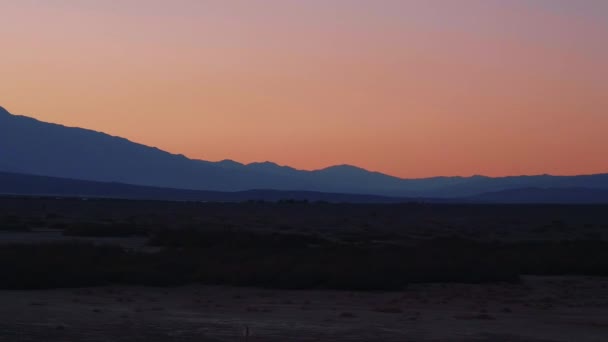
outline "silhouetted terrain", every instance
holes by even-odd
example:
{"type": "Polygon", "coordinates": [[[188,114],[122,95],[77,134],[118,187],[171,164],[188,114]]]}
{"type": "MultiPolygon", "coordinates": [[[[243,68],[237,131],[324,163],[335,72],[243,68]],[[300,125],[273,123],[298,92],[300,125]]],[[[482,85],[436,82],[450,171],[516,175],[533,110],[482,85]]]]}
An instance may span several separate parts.
{"type": "Polygon", "coordinates": [[[12,173],[0,172],[0,194],[24,195],[29,196],[49,196],[134,199],[188,201],[217,201],[224,202],[259,201],[279,201],[283,200],[302,201],[317,201],[359,203],[404,203],[411,202],[434,203],[556,203],[571,204],[608,204],[608,190],[598,189],[572,188],[554,188],[542,189],[536,188],[516,189],[462,198],[414,198],[351,194],[328,193],[307,191],[255,190],[232,192],[227,192],[177,189],[141,186],[117,183],[87,181],[12,173]]]}
{"type": "Polygon", "coordinates": [[[61,178],[0,172],[0,194],[24,195],[28,196],[35,195],[41,195],[127,199],[170,200],[179,201],[204,201],[237,202],[254,200],[259,201],[276,201],[283,200],[340,202],[359,203],[392,203],[418,201],[421,199],[414,199],[369,195],[328,193],[306,191],[254,190],[234,192],[227,192],[177,189],[141,186],[117,183],[86,181],[61,178]]]}
{"type": "Polygon", "coordinates": [[[398,290],[411,283],[428,282],[460,282],[483,283],[501,281],[517,281],[521,275],[585,275],[608,276],[608,219],[606,206],[399,204],[341,204],[290,202],[268,203],[215,203],[27,198],[0,198],[0,267],[7,276],[0,286],[7,288],[37,288],[82,286],[112,284],[173,285],[194,283],[285,288],[320,288],[374,290],[385,289],[398,290]]]}
{"type": "Polygon", "coordinates": [[[600,203],[608,204],[608,190],[604,189],[576,188],[524,188],[520,189],[513,189],[496,192],[486,193],[471,197],[468,200],[485,203],[579,203],[583,204],[600,203]]]}
{"type": "Polygon", "coordinates": [[[405,341],[561,341],[597,341],[597,336],[605,336],[608,301],[608,205],[502,205],[403,203],[365,204],[292,201],[227,203],[6,196],[0,198],[0,301],[0,341],[132,341],[134,336],[150,342],[181,341],[242,341],[244,326],[253,334],[249,341],[405,341]]]}
{"type": "Polygon", "coordinates": [[[548,175],[494,178],[480,176],[468,177],[441,177],[425,179],[401,179],[347,165],[336,166],[314,171],[302,171],[268,162],[245,165],[232,161],[212,162],[190,159],[99,132],[47,123],[23,116],[15,116],[0,107],[0,171],[76,179],[183,189],[218,191],[240,191],[256,189],[289,190],[342,193],[368,194],[401,197],[467,197],[489,192],[526,188],[573,188],[608,189],[608,174],[597,175],[562,177],[548,175]]]}

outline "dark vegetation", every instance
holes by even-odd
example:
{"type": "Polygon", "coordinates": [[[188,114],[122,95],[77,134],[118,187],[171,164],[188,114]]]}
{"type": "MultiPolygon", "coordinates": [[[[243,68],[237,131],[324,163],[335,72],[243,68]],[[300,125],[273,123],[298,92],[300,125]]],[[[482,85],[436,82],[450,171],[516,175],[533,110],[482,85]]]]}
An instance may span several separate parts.
{"type": "Polygon", "coordinates": [[[150,225],[145,226],[130,222],[105,222],[101,223],[93,222],[80,222],[73,224],[57,224],[53,226],[63,230],[63,235],[69,236],[92,237],[119,237],[146,236],[154,227],[150,225]]]}
{"type": "Polygon", "coordinates": [[[8,216],[1,217],[0,220],[0,230],[7,231],[29,231],[29,226],[25,222],[21,222],[20,218],[18,216],[12,215],[6,215],[8,216]]]}
{"type": "Polygon", "coordinates": [[[517,281],[522,274],[608,276],[607,208],[600,206],[495,206],[407,204],[391,205],[362,205],[294,202],[225,204],[62,199],[0,198],[0,236],[21,231],[29,240],[19,243],[12,242],[0,245],[1,288],[39,288],[93,286],[113,283],[164,286],[196,283],[279,288],[320,288],[370,290],[400,289],[415,282],[490,282],[517,281]],[[45,243],[34,238],[38,232],[49,228],[58,230],[64,241],[45,243]],[[129,248],[109,244],[108,238],[141,238],[141,245],[129,248]]]}

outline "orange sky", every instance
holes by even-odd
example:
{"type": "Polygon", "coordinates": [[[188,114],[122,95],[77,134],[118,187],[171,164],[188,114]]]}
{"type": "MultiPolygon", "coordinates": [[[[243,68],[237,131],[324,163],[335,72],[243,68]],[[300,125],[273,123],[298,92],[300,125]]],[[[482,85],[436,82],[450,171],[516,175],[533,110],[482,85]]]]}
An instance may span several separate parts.
{"type": "Polygon", "coordinates": [[[115,2],[88,0],[0,1],[0,104],[12,112],[49,121],[99,130],[190,157],[211,160],[232,159],[243,162],[269,160],[307,170],[345,163],[404,177],[486,174],[491,176],[546,173],[569,174],[608,172],[608,1],[524,0],[503,1],[495,0],[307,0],[127,0],[115,2]]]}

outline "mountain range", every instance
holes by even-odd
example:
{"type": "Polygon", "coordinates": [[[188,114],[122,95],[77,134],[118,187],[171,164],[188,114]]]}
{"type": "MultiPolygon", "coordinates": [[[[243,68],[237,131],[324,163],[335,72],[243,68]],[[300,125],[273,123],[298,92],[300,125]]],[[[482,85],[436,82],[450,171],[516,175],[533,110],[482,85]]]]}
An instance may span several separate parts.
{"type": "Polygon", "coordinates": [[[32,175],[106,183],[117,183],[150,187],[219,192],[240,192],[254,190],[263,190],[354,194],[404,198],[474,198],[481,195],[489,201],[498,194],[508,194],[513,198],[535,191],[537,198],[543,198],[537,192],[560,191],[561,197],[568,197],[567,193],[593,192],[597,195],[608,189],[608,174],[572,176],[558,176],[546,175],[501,177],[495,178],[482,176],[464,177],[440,177],[421,179],[403,179],[349,165],[340,165],[313,171],[299,170],[269,162],[244,164],[229,160],[214,162],[192,159],[96,131],[43,122],[25,116],[13,115],[0,106],[0,172],[15,174],[32,175]]]}
{"type": "Polygon", "coordinates": [[[14,173],[0,172],[0,194],[18,196],[38,196],[148,200],[223,202],[268,201],[274,202],[281,201],[303,201],[343,203],[462,203],[485,204],[504,203],[515,204],[608,204],[608,190],[600,189],[572,188],[526,188],[487,193],[470,197],[454,198],[416,198],[394,197],[372,195],[301,191],[273,190],[254,190],[230,192],[195,190],[189,190],[143,186],[127,184],[89,181],[14,173]]]}
{"type": "Polygon", "coordinates": [[[42,196],[92,198],[129,199],[138,200],[201,201],[226,202],[263,201],[313,201],[359,203],[389,203],[418,202],[423,199],[413,199],[357,194],[347,194],[305,191],[254,190],[230,192],[178,189],[143,186],[127,184],[90,181],[12,173],[0,172],[0,194],[22,196],[42,196]]]}

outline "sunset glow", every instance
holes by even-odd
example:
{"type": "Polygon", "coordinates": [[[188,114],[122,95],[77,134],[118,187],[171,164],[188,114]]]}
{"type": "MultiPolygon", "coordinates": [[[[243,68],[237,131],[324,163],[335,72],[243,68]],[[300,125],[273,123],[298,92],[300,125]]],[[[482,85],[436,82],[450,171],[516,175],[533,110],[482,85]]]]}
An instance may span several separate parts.
{"type": "Polygon", "coordinates": [[[303,169],[315,169],[337,164],[350,164],[407,178],[482,174],[492,176],[550,173],[564,175],[608,172],[608,0],[566,1],[433,0],[307,0],[127,0],[114,2],[87,0],[24,0],[0,2],[0,43],[0,104],[13,113],[31,116],[41,120],[102,131],[193,158],[211,160],[231,159],[246,163],[266,160],[303,169]]]}

